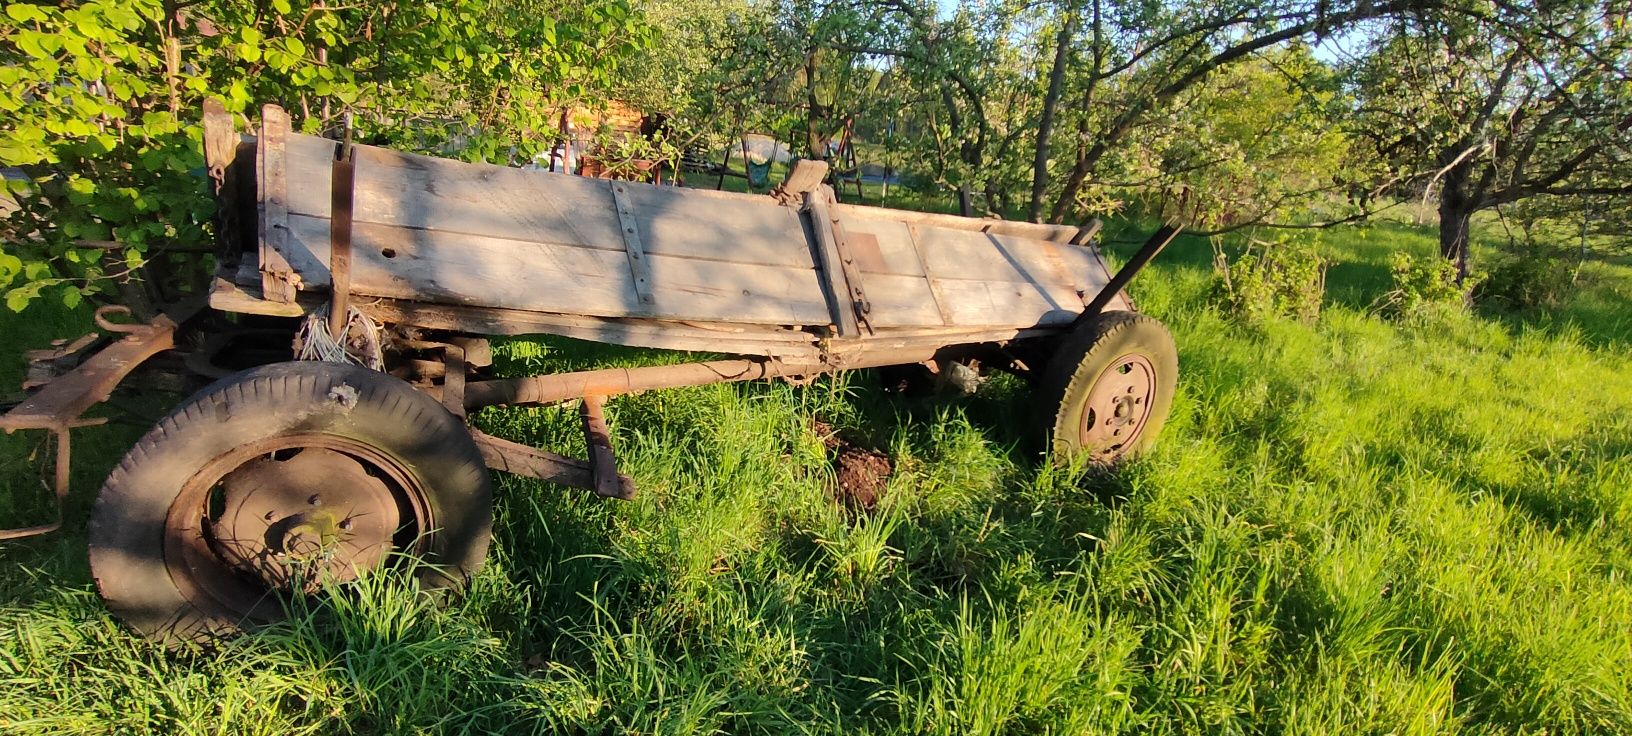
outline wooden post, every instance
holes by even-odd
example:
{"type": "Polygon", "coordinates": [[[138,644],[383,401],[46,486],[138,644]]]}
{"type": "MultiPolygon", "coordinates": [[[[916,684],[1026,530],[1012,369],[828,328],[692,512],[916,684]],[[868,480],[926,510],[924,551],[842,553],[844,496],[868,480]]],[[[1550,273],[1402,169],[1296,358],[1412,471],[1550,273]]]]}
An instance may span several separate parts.
{"type": "Polygon", "coordinates": [[[285,254],[288,248],[289,229],[286,147],[291,130],[289,117],[283,109],[275,105],[265,105],[263,109],[257,161],[260,168],[261,244],[259,251],[263,294],[268,300],[286,304],[293,303],[301,278],[292,269],[285,254]]]}

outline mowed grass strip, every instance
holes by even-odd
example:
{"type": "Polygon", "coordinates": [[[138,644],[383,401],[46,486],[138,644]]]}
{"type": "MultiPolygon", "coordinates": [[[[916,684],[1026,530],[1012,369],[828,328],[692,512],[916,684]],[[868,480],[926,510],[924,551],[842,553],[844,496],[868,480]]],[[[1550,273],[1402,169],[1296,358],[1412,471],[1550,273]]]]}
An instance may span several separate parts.
{"type": "MultiPolygon", "coordinates": [[[[754,733],[1621,733],[1632,723],[1632,322],[1632,268],[1604,261],[1583,268],[1582,292],[1557,313],[1452,316],[1402,325],[1372,315],[1368,307],[1387,288],[1386,253],[1401,247],[1429,253],[1431,237],[1403,225],[1327,234],[1329,304],[1319,322],[1239,326],[1209,305],[1208,245],[1182,240],[1135,284],[1135,299],[1174,330],[1184,366],[1174,416],[1156,452],[1112,476],[1059,471],[1038,460],[1039,409],[1019,381],[994,378],[973,398],[908,398],[884,393],[867,372],[804,385],[706,386],[612,399],[608,407],[622,466],[642,487],[636,502],[613,503],[501,475],[494,554],[467,594],[441,603],[385,576],[301,604],[289,623],[206,650],[170,653],[130,637],[100,608],[87,577],[81,532],[0,546],[0,729],[8,733],[405,733],[409,732],[754,733]],[[874,508],[863,513],[835,501],[826,430],[889,454],[896,468],[874,508]]],[[[512,374],[679,359],[554,340],[500,344],[500,368],[512,374]]],[[[576,455],[584,453],[574,411],[506,408],[476,415],[483,430],[576,455]]],[[[84,496],[141,429],[113,427],[89,436],[77,485],[84,496]]],[[[4,484],[12,500],[39,491],[19,444],[4,445],[4,484]]],[[[83,526],[84,501],[71,507],[71,526],[83,526]]]]}

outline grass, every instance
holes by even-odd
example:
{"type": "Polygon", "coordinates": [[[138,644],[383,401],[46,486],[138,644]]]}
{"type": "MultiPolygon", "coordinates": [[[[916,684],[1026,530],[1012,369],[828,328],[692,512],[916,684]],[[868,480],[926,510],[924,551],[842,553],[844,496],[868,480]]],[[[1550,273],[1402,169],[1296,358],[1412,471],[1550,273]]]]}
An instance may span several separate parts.
{"type": "MultiPolygon", "coordinates": [[[[1023,387],[997,379],[971,399],[907,399],[883,394],[865,372],[800,387],[772,384],[700,387],[614,399],[609,408],[621,460],[642,488],[634,503],[608,502],[501,475],[494,554],[469,592],[444,606],[385,576],[304,606],[288,624],[200,651],[169,653],[127,635],[97,603],[84,562],[84,498],[140,428],[87,429],[68,533],[0,546],[0,729],[8,733],[394,733],[431,732],[734,733],[1616,733],[1632,724],[1632,324],[1632,268],[1595,262],[1573,302],[1554,314],[1469,315],[1410,325],[1382,321],[1366,308],[1387,286],[1386,253],[1399,248],[1430,252],[1432,236],[1400,224],[1330,233],[1324,245],[1336,261],[1320,322],[1239,326],[1209,306],[1208,246],[1182,239],[1133,288],[1136,301],[1175,330],[1184,369],[1172,419],[1155,453],[1112,476],[1060,472],[1039,461],[1029,431],[1040,420],[1023,387]],[[856,516],[834,502],[818,419],[891,454],[898,468],[874,513],[856,516]]],[[[500,346],[501,369],[516,372],[653,361],[652,353],[519,339],[500,346]]],[[[485,430],[582,454],[571,411],[487,410],[475,419],[485,430]]],[[[0,451],[8,493],[34,492],[19,444],[0,451]]],[[[3,326],[32,347],[58,328],[26,315],[3,326]]]]}

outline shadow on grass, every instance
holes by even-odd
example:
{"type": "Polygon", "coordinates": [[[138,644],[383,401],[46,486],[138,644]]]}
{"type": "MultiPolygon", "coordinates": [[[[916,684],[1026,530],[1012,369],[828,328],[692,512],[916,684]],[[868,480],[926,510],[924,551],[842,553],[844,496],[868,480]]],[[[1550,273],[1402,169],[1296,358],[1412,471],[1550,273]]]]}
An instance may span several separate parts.
{"type": "Polygon", "coordinates": [[[1538,331],[1555,338],[1579,339],[1583,344],[1593,349],[1611,352],[1624,352],[1632,349],[1632,297],[1621,291],[1602,286],[1570,294],[1563,305],[1557,309],[1527,308],[1517,309],[1483,308],[1480,313],[1486,318],[1506,326],[1511,334],[1517,335],[1527,331],[1538,331]]]}

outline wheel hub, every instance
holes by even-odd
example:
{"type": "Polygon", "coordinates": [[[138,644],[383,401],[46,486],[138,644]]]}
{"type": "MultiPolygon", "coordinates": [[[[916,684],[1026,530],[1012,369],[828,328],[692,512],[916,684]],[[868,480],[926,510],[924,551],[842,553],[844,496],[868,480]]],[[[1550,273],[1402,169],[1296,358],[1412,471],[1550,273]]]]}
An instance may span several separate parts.
{"type": "Polygon", "coordinates": [[[353,580],[359,572],[380,566],[393,547],[393,539],[402,521],[396,498],[386,483],[368,472],[363,463],[346,454],[325,448],[304,448],[285,459],[263,456],[246,462],[220,479],[219,513],[211,513],[213,545],[221,558],[234,568],[254,576],[273,589],[312,589],[322,582],[353,580]]]}
{"type": "Polygon", "coordinates": [[[1111,458],[1120,454],[1124,448],[1139,437],[1150,415],[1152,400],[1156,390],[1156,371],[1149,358],[1140,354],[1129,354],[1116,359],[1095,383],[1088,398],[1080,434],[1082,448],[1097,459],[1111,458]]]}

